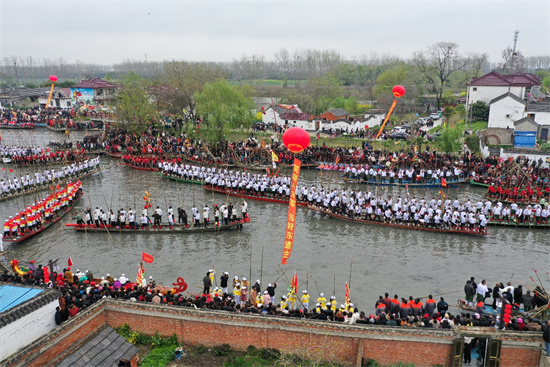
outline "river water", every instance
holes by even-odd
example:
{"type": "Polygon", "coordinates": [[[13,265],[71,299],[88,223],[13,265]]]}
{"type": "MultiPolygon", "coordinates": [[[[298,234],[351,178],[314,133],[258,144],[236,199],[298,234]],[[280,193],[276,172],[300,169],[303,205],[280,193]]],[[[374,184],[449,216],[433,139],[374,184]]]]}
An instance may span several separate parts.
{"type": "MultiPolygon", "coordinates": [[[[158,284],[169,285],[179,277],[184,277],[191,292],[200,292],[202,278],[208,269],[216,268],[218,278],[224,272],[254,280],[261,278],[263,287],[276,280],[278,287],[276,294],[278,300],[296,270],[301,290],[308,288],[313,300],[322,291],[327,298],[336,291],[337,302],[343,303],[345,283],[351,279],[350,298],[355,305],[367,312],[374,311],[375,300],[386,292],[404,297],[421,297],[452,292],[445,297],[451,306],[462,296],[465,280],[475,275],[477,281],[487,278],[488,286],[493,287],[496,282],[530,283],[529,276],[536,277],[532,269],[537,269],[545,285],[550,262],[550,231],[489,227],[490,236],[482,238],[397,229],[330,219],[304,208],[298,208],[294,248],[287,266],[280,267],[288,206],[249,200],[249,212],[253,221],[241,231],[197,234],[162,234],[138,233],[134,234],[78,233],[64,229],[64,224],[70,221],[71,214],[46,231],[25,242],[10,247],[9,259],[17,258],[26,266],[31,259],[44,264],[51,259],[58,259],[61,266],[66,266],[69,255],[74,263],[73,270],[91,270],[96,278],[109,273],[117,278],[124,272],[131,280],[135,278],[142,251],[154,255],[153,264],[145,264],[146,276],[153,276],[158,284]]],[[[194,202],[200,209],[206,202],[210,207],[227,201],[239,204],[241,199],[202,191],[200,186],[170,181],[146,171],[137,171],[122,165],[119,160],[101,157],[102,173],[83,180],[84,197],[75,208],[80,214],[87,206],[119,209],[142,206],[145,190],[149,190],[154,208],[159,204],[166,214],[166,207],[183,205],[189,214],[194,202]]],[[[47,141],[60,141],[65,136],[45,129],[30,131],[2,131],[2,144],[46,147],[47,141]]],[[[302,170],[299,183],[334,188],[344,185],[337,172],[319,172],[315,170],[302,170]]],[[[477,200],[485,194],[486,189],[464,186],[444,190],[452,198],[477,200]]],[[[0,203],[0,219],[4,219],[21,209],[31,198],[20,197],[0,203]]],[[[395,196],[406,194],[396,188],[371,188],[372,192],[395,196]]],[[[408,190],[418,198],[438,195],[438,189],[408,190]]],[[[82,133],[73,133],[70,137],[74,140],[82,137],[82,133]]]]}

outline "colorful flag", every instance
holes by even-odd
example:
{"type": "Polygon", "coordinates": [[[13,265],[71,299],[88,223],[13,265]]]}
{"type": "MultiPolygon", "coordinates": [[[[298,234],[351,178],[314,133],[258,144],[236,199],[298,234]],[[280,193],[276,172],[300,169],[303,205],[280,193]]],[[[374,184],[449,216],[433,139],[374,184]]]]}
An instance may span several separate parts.
{"type": "Polygon", "coordinates": [[[153,263],[154,257],[151,255],[144,252],[142,252],[142,260],[147,263],[153,263]]]}
{"type": "Polygon", "coordinates": [[[441,186],[443,187],[447,187],[447,183],[445,179],[446,178],[442,178],[441,182],[441,186]]]}
{"type": "Polygon", "coordinates": [[[339,157],[341,156],[337,156],[335,162],[335,164],[338,164],[341,158],[339,157]]]}
{"type": "Polygon", "coordinates": [[[350,292],[349,287],[347,281],[345,284],[345,297],[346,305],[349,304],[349,298],[350,292]]]}
{"type": "Polygon", "coordinates": [[[70,256],[68,259],[68,265],[69,267],[73,266],[73,262],[70,256]]]}
{"type": "Polygon", "coordinates": [[[136,280],[139,285],[141,285],[144,278],[145,271],[141,263],[140,263],[138,267],[137,275],[136,280]]]}
{"type": "Polygon", "coordinates": [[[286,229],[284,241],[284,246],[282,260],[281,264],[287,264],[287,260],[290,256],[292,249],[293,245],[295,228],[296,216],[296,191],[297,185],[300,169],[301,161],[295,158],[292,176],[290,195],[289,206],[286,229]]]}
{"type": "Polygon", "coordinates": [[[272,151],[272,162],[279,162],[279,157],[275,154],[276,153],[272,151]]]}
{"type": "Polygon", "coordinates": [[[297,273],[295,272],[291,281],[290,290],[291,293],[297,294],[298,290],[298,286],[297,273]]]}

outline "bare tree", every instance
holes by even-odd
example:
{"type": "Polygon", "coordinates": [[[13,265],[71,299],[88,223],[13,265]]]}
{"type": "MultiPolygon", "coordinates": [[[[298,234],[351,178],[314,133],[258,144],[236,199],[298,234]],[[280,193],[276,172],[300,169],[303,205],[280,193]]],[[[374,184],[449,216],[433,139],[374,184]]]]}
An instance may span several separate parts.
{"type": "Polygon", "coordinates": [[[470,57],[461,56],[458,51],[458,45],[451,42],[439,42],[428,47],[426,51],[414,51],[412,60],[413,64],[426,80],[427,90],[435,94],[437,109],[441,104],[442,95],[445,88],[448,84],[450,78],[455,72],[463,70],[470,65],[471,61],[470,57]]]}
{"type": "Polygon", "coordinates": [[[502,51],[502,61],[499,65],[498,70],[505,74],[510,73],[521,72],[525,70],[525,58],[521,52],[517,50],[515,52],[510,46],[502,51]]]}

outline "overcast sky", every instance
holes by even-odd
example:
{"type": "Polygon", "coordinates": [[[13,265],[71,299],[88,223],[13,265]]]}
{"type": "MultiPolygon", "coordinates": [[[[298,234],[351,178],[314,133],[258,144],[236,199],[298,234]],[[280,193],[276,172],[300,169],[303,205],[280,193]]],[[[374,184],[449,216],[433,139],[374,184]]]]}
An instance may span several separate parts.
{"type": "Polygon", "coordinates": [[[359,0],[354,1],[119,1],[0,0],[0,57],[13,56],[43,58],[62,58],[70,62],[79,61],[106,64],[118,63],[125,59],[156,61],[178,59],[201,61],[230,61],[243,55],[263,55],[269,60],[274,59],[274,53],[282,48],[293,50],[307,48],[336,50],[349,59],[374,52],[409,58],[413,51],[424,49],[427,45],[441,41],[456,42],[463,53],[488,53],[491,62],[499,62],[502,50],[513,43],[513,31],[520,30],[518,48],[525,56],[550,55],[550,0],[492,1],[448,0],[426,1],[359,0]]]}

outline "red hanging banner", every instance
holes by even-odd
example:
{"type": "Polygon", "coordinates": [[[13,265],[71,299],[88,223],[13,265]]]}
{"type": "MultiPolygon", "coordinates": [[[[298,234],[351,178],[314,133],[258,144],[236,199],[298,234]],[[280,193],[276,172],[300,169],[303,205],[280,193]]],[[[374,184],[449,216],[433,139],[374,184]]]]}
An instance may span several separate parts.
{"type": "Polygon", "coordinates": [[[288,215],[284,243],[283,253],[282,260],[281,264],[287,264],[287,260],[290,256],[292,250],[294,238],[296,215],[296,191],[299,174],[300,173],[301,161],[295,158],[294,162],[291,185],[289,205],[288,215]]]}

